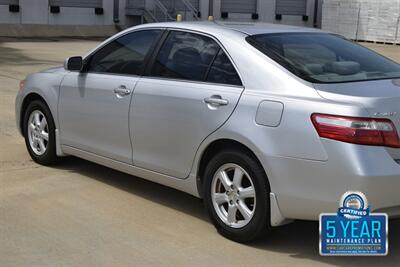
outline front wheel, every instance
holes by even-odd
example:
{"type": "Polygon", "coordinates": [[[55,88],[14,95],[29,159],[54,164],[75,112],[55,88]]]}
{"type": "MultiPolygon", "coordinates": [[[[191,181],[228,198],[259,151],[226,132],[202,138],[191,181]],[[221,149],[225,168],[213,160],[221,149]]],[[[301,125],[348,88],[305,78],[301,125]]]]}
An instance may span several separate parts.
{"type": "Polygon", "coordinates": [[[225,151],[218,154],[210,161],[205,171],[204,182],[205,204],[214,225],[220,234],[232,240],[243,243],[248,242],[264,237],[270,227],[270,211],[269,196],[270,190],[268,181],[265,172],[256,159],[244,152],[245,151],[225,151]]]}
{"type": "Polygon", "coordinates": [[[56,162],[58,158],[56,154],[55,133],[55,125],[49,109],[43,101],[35,100],[29,104],[25,112],[23,126],[25,141],[27,149],[32,159],[36,162],[43,165],[50,165],[56,162]]]}

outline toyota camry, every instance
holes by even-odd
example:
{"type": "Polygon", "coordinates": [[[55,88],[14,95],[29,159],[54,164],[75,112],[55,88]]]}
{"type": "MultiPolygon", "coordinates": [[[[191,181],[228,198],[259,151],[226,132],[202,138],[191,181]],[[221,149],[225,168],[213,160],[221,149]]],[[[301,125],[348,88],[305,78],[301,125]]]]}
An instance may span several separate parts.
{"type": "Polygon", "coordinates": [[[78,157],[183,191],[203,199],[212,221],[219,233],[237,242],[248,242],[264,236],[273,228],[296,219],[317,220],[320,213],[336,211],[339,197],[348,190],[363,191],[373,205],[371,209],[388,213],[390,217],[400,216],[400,143],[398,133],[400,125],[400,65],[341,36],[315,29],[271,24],[198,22],[172,22],[136,26],[116,34],[85,55],[67,58],[63,67],[52,68],[30,75],[21,82],[16,101],[16,125],[25,139],[27,149],[34,162],[45,165],[54,164],[67,154],[78,157]]]}

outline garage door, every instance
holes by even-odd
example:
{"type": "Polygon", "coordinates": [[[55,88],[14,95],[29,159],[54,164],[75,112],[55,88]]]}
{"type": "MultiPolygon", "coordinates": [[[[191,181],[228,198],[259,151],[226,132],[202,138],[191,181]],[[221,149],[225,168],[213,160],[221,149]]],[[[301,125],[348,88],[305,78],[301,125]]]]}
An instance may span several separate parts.
{"type": "Polygon", "coordinates": [[[256,13],[257,5],[257,0],[221,0],[221,12],[234,13],[256,13]]]}
{"type": "Polygon", "coordinates": [[[16,5],[18,4],[18,0],[0,0],[0,5],[10,5],[14,4],[12,5],[16,5]]]}
{"type": "Polygon", "coordinates": [[[276,0],[276,14],[285,15],[299,15],[301,16],[306,15],[307,0],[276,0]]]}
{"type": "Polygon", "coordinates": [[[52,6],[70,7],[74,7],[91,8],[102,7],[102,0],[49,0],[49,5],[52,6]]]}

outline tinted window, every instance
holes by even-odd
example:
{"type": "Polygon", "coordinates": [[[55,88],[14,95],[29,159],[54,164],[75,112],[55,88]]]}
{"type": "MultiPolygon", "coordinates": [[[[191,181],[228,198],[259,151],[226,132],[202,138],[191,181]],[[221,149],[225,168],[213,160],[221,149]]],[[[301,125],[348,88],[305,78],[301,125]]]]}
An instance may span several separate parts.
{"type": "Polygon", "coordinates": [[[242,84],[238,75],[234,67],[227,56],[223,51],[221,48],[211,67],[207,77],[206,81],[216,83],[236,85],[242,85],[242,84]]]}
{"type": "Polygon", "coordinates": [[[128,34],[121,37],[105,46],[98,51],[91,57],[88,69],[89,72],[96,72],[107,73],[141,75],[144,67],[144,60],[152,45],[157,38],[161,30],[149,30],[147,31],[141,31],[128,34]]]}
{"type": "Polygon", "coordinates": [[[400,76],[400,65],[368,49],[333,34],[315,33],[281,33],[279,34],[265,34],[248,37],[247,41],[254,46],[298,76],[309,81],[319,83],[330,83],[399,78],[400,76]]]}
{"type": "Polygon", "coordinates": [[[215,41],[208,37],[196,34],[184,32],[180,32],[173,31],[169,35],[160,50],[150,75],[164,77],[200,81],[204,81],[208,69],[211,63],[219,49],[218,45],[215,41]]]}

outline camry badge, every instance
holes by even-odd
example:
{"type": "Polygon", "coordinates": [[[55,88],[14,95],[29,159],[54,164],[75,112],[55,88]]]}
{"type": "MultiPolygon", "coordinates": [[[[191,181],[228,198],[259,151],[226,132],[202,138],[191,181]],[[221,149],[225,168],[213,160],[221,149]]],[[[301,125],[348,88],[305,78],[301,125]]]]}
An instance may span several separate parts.
{"type": "Polygon", "coordinates": [[[388,116],[392,117],[390,116],[394,116],[398,113],[396,112],[375,112],[374,115],[375,116],[388,117],[388,116]]]}

